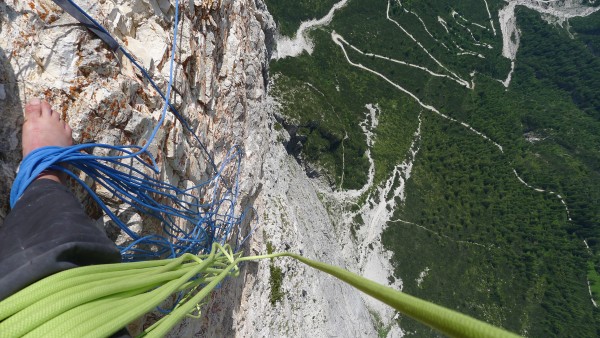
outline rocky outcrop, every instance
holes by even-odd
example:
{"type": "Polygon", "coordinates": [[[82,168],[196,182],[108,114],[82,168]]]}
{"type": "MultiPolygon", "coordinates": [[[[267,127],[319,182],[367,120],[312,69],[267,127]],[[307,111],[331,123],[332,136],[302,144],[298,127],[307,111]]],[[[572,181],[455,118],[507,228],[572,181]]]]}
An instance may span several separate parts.
{"type": "MultiPolygon", "coordinates": [[[[269,301],[270,285],[263,283],[269,279],[269,261],[259,262],[255,274],[249,275],[247,285],[242,296],[243,302],[235,312],[237,318],[244,318],[234,325],[236,332],[245,337],[372,337],[376,335],[369,313],[358,291],[321,272],[289,259],[282,259],[272,263],[283,270],[282,288],[283,298],[272,306],[269,301]]],[[[261,229],[256,233],[251,253],[264,252],[267,243],[271,243],[275,252],[282,251],[296,252],[311,258],[346,268],[356,263],[343,254],[344,244],[337,235],[339,231],[330,217],[323,195],[318,192],[320,186],[329,189],[329,184],[307,177],[302,167],[285,150],[276,137],[270,139],[270,156],[266,157],[263,166],[264,174],[263,189],[256,201],[255,206],[259,213],[261,229]]]]}
{"type": "MultiPolygon", "coordinates": [[[[312,184],[292,157],[288,156],[273,130],[272,105],[267,101],[268,63],[273,45],[274,23],[261,0],[195,0],[182,2],[175,73],[173,103],[203,141],[217,164],[221,163],[232,146],[239,145],[243,152],[239,211],[254,205],[256,218],[252,226],[258,226],[245,248],[249,254],[265,253],[268,240],[276,250],[300,251],[309,257],[343,266],[347,265],[331,221],[312,184]]],[[[108,50],[105,44],[49,0],[21,1],[10,0],[0,3],[0,115],[3,121],[0,129],[1,221],[8,210],[8,191],[21,157],[19,142],[23,103],[33,97],[42,97],[49,101],[73,128],[75,143],[94,142],[112,144],[143,144],[157,121],[163,104],[159,96],[125,58],[108,50]]],[[[240,336],[249,337],[294,336],[375,336],[367,310],[357,292],[325,275],[290,261],[276,261],[284,276],[282,284],[283,298],[273,306],[269,301],[269,262],[249,263],[244,266],[240,277],[229,281],[214,294],[201,319],[186,319],[171,336],[240,336]]],[[[169,70],[174,1],[162,0],[79,0],[78,4],[101,22],[150,72],[161,88],[165,88],[169,70]]],[[[212,171],[207,157],[176,119],[169,117],[150,148],[161,168],[161,178],[181,187],[189,187],[207,179],[212,171]]],[[[93,216],[110,231],[110,225],[79,188],[76,192],[93,216]]],[[[109,206],[132,222],[140,223],[141,218],[117,203],[109,206]]],[[[153,319],[153,315],[135,323],[131,328],[135,332],[153,319]]]]}

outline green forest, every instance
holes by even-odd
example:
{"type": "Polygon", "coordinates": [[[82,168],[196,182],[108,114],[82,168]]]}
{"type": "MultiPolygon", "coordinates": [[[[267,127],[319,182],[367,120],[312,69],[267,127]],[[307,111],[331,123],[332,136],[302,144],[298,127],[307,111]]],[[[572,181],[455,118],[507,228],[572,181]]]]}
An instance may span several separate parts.
{"type": "MultiPolygon", "coordinates": [[[[335,189],[358,189],[366,183],[368,167],[367,143],[360,125],[365,118],[367,104],[377,105],[380,113],[371,154],[375,163],[375,185],[384,181],[395,166],[405,160],[421,115],[421,138],[411,177],[406,184],[406,199],[397,209],[383,236],[384,246],[394,253],[395,277],[403,279],[403,291],[464,312],[526,336],[537,337],[600,337],[600,310],[591,304],[588,280],[597,303],[600,297],[600,94],[600,11],[586,17],[573,18],[562,24],[550,24],[534,11],[518,5],[516,14],[520,43],[510,87],[501,84],[511,69],[510,60],[501,56],[502,38],[497,14],[506,2],[488,1],[496,33],[491,28],[485,4],[482,0],[452,1],[391,1],[389,18],[401,23],[410,36],[386,17],[388,0],[349,0],[328,25],[309,32],[315,47],[313,53],[272,61],[269,70],[274,84],[269,91],[281,104],[285,122],[298,126],[297,134],[301,135],[301,158],[319,169],[335,189]],[[348,62],[343,50],[331,39],[334,31],[358,50],[345,46],[348,57],[400,86],[457,123],[420,106],[416,100],[373,73],[355,67],[348,62]],[[405,63],[418,65],[438,74],[452,74],[475,85],[471,89],[448,77],[434,76],[405,63]],[[462,121],[489,138],[488,140],[464,127],[462,121]],[[427,268],[427,277],[418,282],[419,274],[427,268]],[[376,55],[406,62],[391,62],[376,55]]],[[[282,35],[292,36],[302,21],[325,15],[335,1],[271,1],[266,1],[282,35]]],[[[430,329],[400,316],[400,325],[409,336],[437,336],[430,329]]]]}

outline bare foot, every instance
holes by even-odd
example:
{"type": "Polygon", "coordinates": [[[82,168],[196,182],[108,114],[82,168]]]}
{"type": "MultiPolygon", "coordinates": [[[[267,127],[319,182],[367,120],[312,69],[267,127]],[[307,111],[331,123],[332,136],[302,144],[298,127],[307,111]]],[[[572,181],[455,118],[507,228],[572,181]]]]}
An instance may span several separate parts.
{"type": "MultiPolygon", "coordinates": [[[[25,157],[32,151],[38,148],[48,146],[59,146],[64,147],[72,145],[72,131],[69,125],[60,120],[59,114],[53,111],[50,105],[45,101],[34,98],[25,106],[25,122],[23,126],[22,141],[22,145],[23,157],[25,157]]],[[[54,171],[48,171],[37,177],[53,180],[57,182],[61,182],[59,173],[54,171]]]]}

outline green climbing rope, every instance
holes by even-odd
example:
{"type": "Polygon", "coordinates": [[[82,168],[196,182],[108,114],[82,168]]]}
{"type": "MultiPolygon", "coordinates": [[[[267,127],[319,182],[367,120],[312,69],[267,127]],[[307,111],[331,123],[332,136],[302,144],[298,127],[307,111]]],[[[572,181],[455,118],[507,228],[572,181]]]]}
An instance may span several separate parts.
{"type": "Polygon", "coordinates": [[[197,256],[189,254],[173,259],[132,263],[123,263],[76,268],[62,272],[39,281],[0,302],[0,331],[3,337],[46,337],[50,336],[73,337],[104,337],[109,336],[158,306],[175,293],[183,291],[188,293],[176,306],[174,310],[143,332],[141,336],[150,337],[163,337],[184,318],[200,311],[200,306],[213,289],[227,277],[239,275],[238,263],[245,261],[281,257],[290,257],[331,275],[345,282],[394,308],[399,312],[430,326],[451,337],[519,337],[514,334],[471,317],[384,286],[341,268],[308,259],[292,253],[278,253],[259,256],[243,257],[240,253],[234,254],[229,246],[222,246],[215,243],[210,254],[197,256]]]}

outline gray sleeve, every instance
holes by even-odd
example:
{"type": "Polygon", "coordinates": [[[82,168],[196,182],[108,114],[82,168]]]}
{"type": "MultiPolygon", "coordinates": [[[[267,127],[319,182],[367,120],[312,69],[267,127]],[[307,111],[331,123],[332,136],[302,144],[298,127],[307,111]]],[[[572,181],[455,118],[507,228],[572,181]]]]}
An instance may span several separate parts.
{"type": "Polygon", "coordinates": [[[51,180],[39,179],[30,185],[7,217],[0,231],[0,300],[45,277],[64,270],[79,266],[120,262],[120,253],[116,246],[94,223],[85,213],[80,204],[65,186],[51,180]]]}

